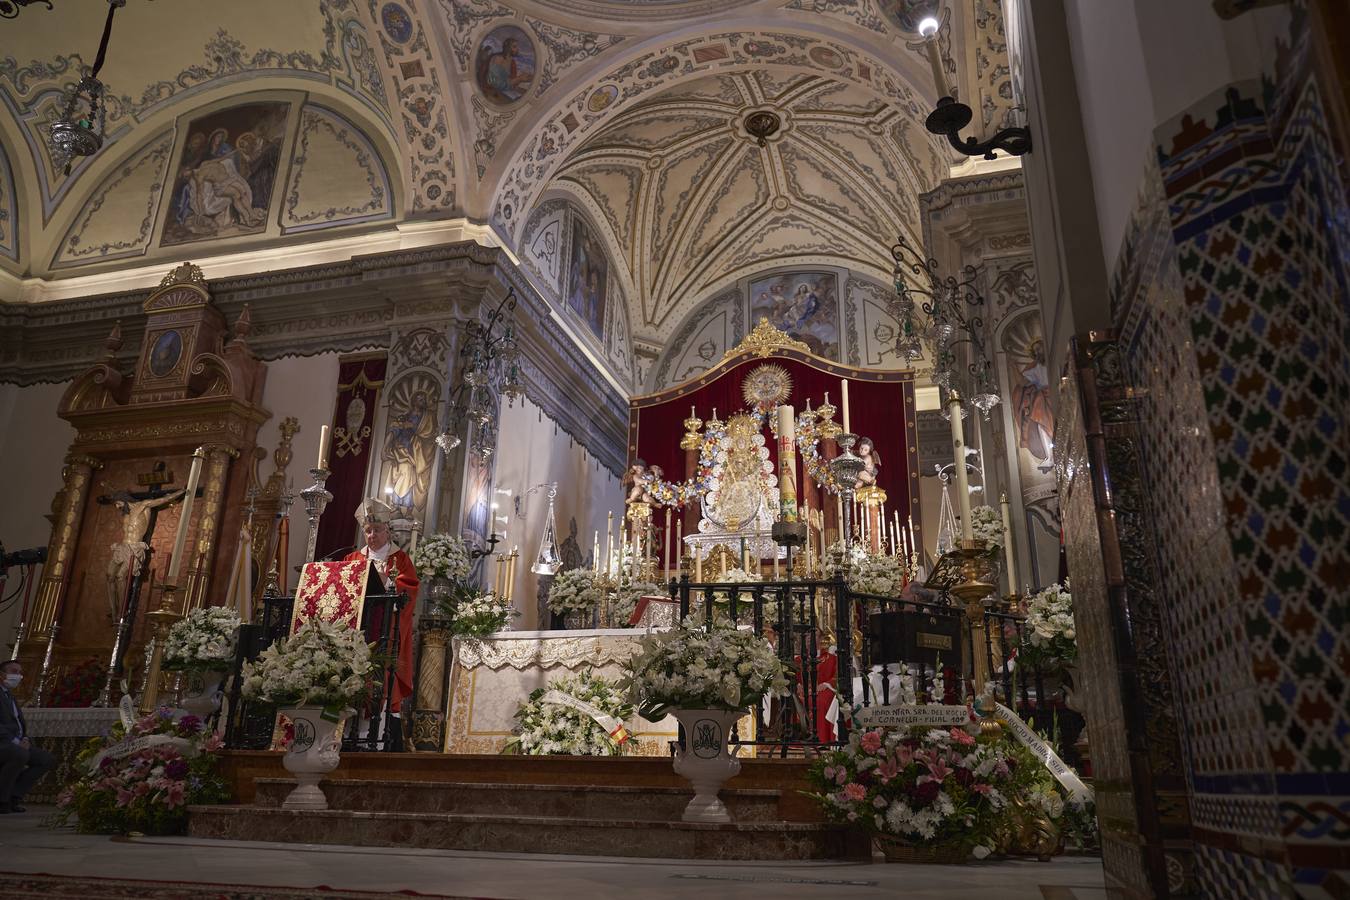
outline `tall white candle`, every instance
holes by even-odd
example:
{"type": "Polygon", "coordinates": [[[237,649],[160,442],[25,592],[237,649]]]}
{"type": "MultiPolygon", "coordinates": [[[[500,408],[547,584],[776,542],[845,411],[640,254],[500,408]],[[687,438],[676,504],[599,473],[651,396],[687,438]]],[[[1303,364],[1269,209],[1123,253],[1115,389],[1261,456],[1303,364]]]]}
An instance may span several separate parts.
{"type": "Polygon", "coordinates": [[[953,391],[950,396],[948,407],[950,415],[958,499],[961,521],[962,541],[973,541],[972,519],[962,418],[962,407],[959,395],[953,391]]]}
{"type": "Polygon", "coordinates": [[[608,541],[605,568],[606,575],[613,574],[614,558],[614,513],[611,509],[608,514],[607,535],[608,541]]]}
{"type": "Polygon", "coordinates": [[[852,433],[850,423],[849,383],[847,377],[841,380],[842,404],[843,428],[845,433],[852,433]]]}
{"type": "Polygon", "coordinates": [[[671,574],[671,527],[672,511],[670,507],[666,507],[664,538],[664,552],[663,556],[665,581],[669,581],[671,574]]]}
{"type": "Polygon", "coordinates": [[[599,550],[598,533],[598,529],[594,531],[593,548],[593,572],[598,574],[600,570],[599,550]]]}
{"type": "Polygon", "coordinates": [[[166,578],[167,583],[177,587],[193,505],[203,463],[206,454],[204,447],[198,447],[194,452],[179,518],[169,569],[166,578]]]}
{"type": "Polygon", "coordinates": [[[675,544],[676,564],[676,574],[682,574],[683,543],[682,526],[682,518],[676,518],[676,540],[675,544]]]}
{"type": "Polygon", "coordinates": [[[1000,498],[1002,519],[1003,535],[1009,595],[1014,595],[1018,593],[1015,563],[1014,541],[1010,523],[1010,510],[1009,501],[1005,491],[1000,498]]]}
{"type": "Polygon", "coordinates": [[[776,416],[778,435],[778,458],[780,498],[779,518],[785,522],[796,522],[798,514],[796,484],[796,451],[794,410],[789,404],[782,404],[776,408],[776,416]]]}
{"type": "Polygon", "coordinates": [[[328,460],[330,445],[330,427],[324,424],[321,428],[319,449],[316,468],[323,469],[328,469],[328,460]]]}
{"type": "Polygon", "coordinates": [[[694,550],[695,558],[695,582],[699,583],[703,583],[703,572],[702,563],[703,561],[701,548],[695,546],[694,550]]]}

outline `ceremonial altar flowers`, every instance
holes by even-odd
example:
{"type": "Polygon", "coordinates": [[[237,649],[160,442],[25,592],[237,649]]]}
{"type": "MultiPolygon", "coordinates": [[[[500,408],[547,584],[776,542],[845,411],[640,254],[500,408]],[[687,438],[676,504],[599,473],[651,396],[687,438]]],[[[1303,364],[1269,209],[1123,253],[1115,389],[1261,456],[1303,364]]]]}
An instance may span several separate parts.
{"type": "Polygon", "coordinates": [[[241,621],[237,611],[227,607],[212,606],[195,609],[171,627],[165,642],[163,668],[167,670],[214,669],[228,669],[235,657],[238,629],[241,621]]]}
{"type": "Polygon", "coordinates": [[[553,579],[549,591],[547,604],[551,612],[561,615],[580,612],[588,612],[597,608],[605,596],[597,574],[586,568],[575,568],[560,572],[553,579]]]}
{"type": "Polygon", "coordinates": [[[1021,644],[1018,650],[1018,661],[1026,666],[1061,670],[1073,663],[1077,656],[1076,636],[1072,598],[1067,581],[1064,585],[1054,584],[1038,592],[1030,600],[1021,644]]]}
{"type": "Polygon", "coordinates": [[[627,684],[631,698],[644,718],[657,721],[672,709],[708,709],[741,710],[759,703],[766,695],[782,695],[788,691],[787,669],[767,640],[748,631],[715,622],[710,628],[690,617],[668,632],[654,633],[641,640],[641,650],[626,662],[627,684]]]}
{"type": "Polygon", "coordinates": [[[989,506],[978,506],[973,509],[971,515],[972,536],[976,539],[984,542],[988,551],[994,553],[1002,549],[1003,545],[1004,533],[1001,512],[989,506]]]}
{"type": "Polygon", "coordinates": [[[850,587],[853,592],[888,597],[898,597],[907,583],[906,563],[902,557],[864,554],[861,560],[855,563],[847,577],[850,587]]]}
{"type": "Polygon", "coordinates": [[[244,663],[242,693],[245,698],[277,706],[320,706],[339,709],[348,706],[366,691],[372,668],[371,651],[362,634],[343,624],[337,624],[318,619],[309,619],[288,637],[280,639],[261,653],[255,662],[244,663]]]}
{"type": "Polygon", "coordinates": [[[654,583],[644,582],[630,582],[614,589],[610,595],[610,619],[613,627],[627,627],[642,597],[651,595],[664,596],[665,592],[654,583]]]}
{"type": "Polygon", "coordinates": [[[1016,762],[1011,761],[1000,741],[980,742],[962,729],[917,729],[909,731],[854,730],[846,747],[821,754],[807,775],[815,790],[814,796],[832,821],[856,824],[871,834],[909,848],[938,848],[957,863],[973,852],[983,856],[996,846],[1016,762]]]}
{"type": "Polygon", "coordinates": [[[453,581],[460,581],[468,576],[471,566],[469,551],[465,542],[459,536],[443,533],[435,533],[420,541],[411,556],[411,560],[421,578],[446,578],[453,581]]]}
{"type": "Polygon", "coordinates": [[[78,778],[65,788],[58,800],[56,823],[66,826],[73,817],[78,832],[121,835],[133,831],[158,835],[186,832],[188,804],[218,804],[229,800],[229,788],[216,771],[221,740],[218,735],[203,728],[202,720],[190,715],[175,719],[171,710],[163,708],[126,726],[115,722],[106,738],[93,738],[77,756],[78,778]]]}
{"type": "Polygon", "coordinates": [[[510,601],[493,592],[484,592],[476,591],[465,595],[453,609],[450,628],[453,634],[468,637],[484,637],[504,629],[512,619],[521,614],[513,608],[510,601]]]}
{"type": "Polygon", "coordinates": [[[532,692],[527,700],[521,703],[515,714],[517,734],[507,743],[506,752],[533,755],[565,754],[570,755],[612,756],[633,752],[638,742],[630,739],[622,724],[634,714],[634,707],[615,682],[584,672],[562,678],[532,692]]]}

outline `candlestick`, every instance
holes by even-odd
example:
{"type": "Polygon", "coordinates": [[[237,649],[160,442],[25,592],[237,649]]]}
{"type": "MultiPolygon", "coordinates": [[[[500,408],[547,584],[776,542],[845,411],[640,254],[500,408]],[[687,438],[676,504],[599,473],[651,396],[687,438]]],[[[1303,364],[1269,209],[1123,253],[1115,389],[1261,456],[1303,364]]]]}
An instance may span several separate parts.
{"type": "Polygon", "coordinates": [[[695,581],[701,584],[703,580],[702,559],[702,551],[700,547],[695,546],[694,550],[695,554],[695,581]]]}
{"type": "Polygon", "coordinates": [[[670,507],[666,508],[664,538],[664,552],[663,556],[664,566],[664,580],[668,582],[670,580],[671,572],[670,562],[671,558],[671,527],[672,511],[670,507]]]}
{"type": "Polygon", "coordinates": [[[962,541],[973,541],[972,519],[963,428],[961,417],[961,400],[957,391],[951,391],[948,403],[949,412],[951,416],[951,427],[958,498],[961,519],[962,541]]]}
{"type": "Polygon", "coordinates": [[[190,522],[192,509],[204,459],[206,455],[204,447],[198,447],[194,452],[190,469],[174,543],[168,576],[166,580],[176,586],[182,565],[182,558],[190,522]]]}
{"type": "Polygon", "coordinates": [[[1003,531],[1003,539],[1006,563],[1009,595],[1017,595],[1017,585],[1013,539],[1010,523],[1009,501],[1006,492],[1002,492],[1000,499],[1003,531]]]}
{"type": "Polygon", "coordinates": [[[684,557],[683,550],[684,545],[682,531],[682,518],[676,519],[676,539],[675,543],[676,559],[678,567],[677,572],[682,573],[682,562],[684,557]]]}
{"type": "Polygon", "coordinates": [[[852,433],[850,423],[849,380],[846,378],[841,379],[843,427],[845,432],[852,433]]]}
{"type": "Polygon", "coordinates": [[[316,468],[323,469],[328,469],[328,459],[330,444],[330,425],[321,426],[320,439],[316,468]]]}
{"type": "MultiPolygon", "coordinates": [[[[640,572],[640,579],[645,582],[650,580],[648,577],[649,572],[648,568],[652,557],[652,521],[649,515],[646,521],[646,527],[643,529],[644,537],[643,557],[640,572]]],[[[651,574],[654,578],[654,565],[651,568],[651,574]]],[[[639,573],[635,572],[635,579],[639,577],[639,573]]]]}
{"type": "Polygon", "coordinates": [[[300,495],[305,505],[309,528],[305,561],[314,561],[316,553],[317,531],[319,520],[333,496],[326,488],[326,482],[329,472],[322,467],[309,470],[314,480],[313,484],[301,491],[300,495]]]}
{"type": "Polygon", "coordinates": [[[599,574],[600,569],[599,552],[598,529],[594,531],[592,562],[593,573],[599,574]]]}
{"type": "Polygon", "coordinates": [[[613,574],[614,558],[614,513],[611,509],[608,514],[607,534],[608,542],[605,569],[607,575],[613,574]]]}

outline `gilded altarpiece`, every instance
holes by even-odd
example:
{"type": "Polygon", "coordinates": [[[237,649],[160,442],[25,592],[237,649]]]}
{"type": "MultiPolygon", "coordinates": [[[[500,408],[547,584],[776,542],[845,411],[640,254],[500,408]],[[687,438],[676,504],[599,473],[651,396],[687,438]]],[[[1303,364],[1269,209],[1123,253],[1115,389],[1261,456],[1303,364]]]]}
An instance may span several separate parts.
{"type": "Polygon", "coordinates": [[[77,429],[63,472],[64,485],[52,506],[56,513],[46,567],[21,655],[36,673],[51,644],[51,675],[64,666],[92,659],[106,665],[120,619],[116,599],[126,604],[125,580],[111,590],[118,544],[123,544],[132,503],[144,500],[157,506],[153,533],[144,552],[137,615],[131,624],[128,659],[133,662],[145,640],[145,614],[168,563],[180,517],[181,495],[196,447],[206,449],[197,498],[192,507],[179,594],[184,610],[222,601],[242,522],[258,427],[271,416],[260,404],[267,369],[248,346],[249,313],[246,307],[229,335],[223,314],[213,305],[200,269],[186,262],[169,274],[144,302],[145,335],[134,373],[120,372],[115,357],[121,345],[120,326],[114,326],[104,359],[75,379],[60,402],[57,414],[77,429]]]}

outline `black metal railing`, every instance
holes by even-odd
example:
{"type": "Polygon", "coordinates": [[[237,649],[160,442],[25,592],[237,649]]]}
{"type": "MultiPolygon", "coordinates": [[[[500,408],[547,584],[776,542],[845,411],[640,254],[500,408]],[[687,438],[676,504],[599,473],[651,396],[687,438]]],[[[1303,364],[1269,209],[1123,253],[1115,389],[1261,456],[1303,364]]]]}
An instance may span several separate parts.
{"type": "Polygon", "coordinates": [[[1075,744],[1086,725],[1084,717],[1069,706],[1073,685],[1063,668],[1049,670],[1030,663],[1016,651],[1026,643],[1027,629],[1025,617],[1020,614],[990,611],[985,613],[985,648],[992,680],[998,688],[1005,703],[1033,728],[1051,739],[1060,756],[1070,765],[1080,769],[1082,761],[1075,744]]]}

